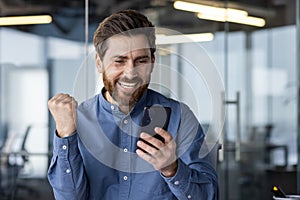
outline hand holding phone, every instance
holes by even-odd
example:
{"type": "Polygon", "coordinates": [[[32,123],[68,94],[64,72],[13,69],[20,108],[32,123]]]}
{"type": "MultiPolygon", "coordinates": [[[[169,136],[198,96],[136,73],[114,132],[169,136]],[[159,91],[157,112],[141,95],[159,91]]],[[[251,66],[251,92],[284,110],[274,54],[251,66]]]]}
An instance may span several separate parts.
{"type": "MultiPolygon", "coordinates": [[[[165,142],[163,137],[162,137],[154,131],[155,127],[159,127],[167,131],[170,119],[171,109],[170,107],[165,107],[158,105],[154,105],[150,107],[145,107],[144,110],[141,127],[141,132],[144,132],[149,134],[158,139],[164,143],[165,142]]],[[[151,146],[154,147],[153,145],[144,140],[140,138],[138,139],[141,140],[151,146]]]]}

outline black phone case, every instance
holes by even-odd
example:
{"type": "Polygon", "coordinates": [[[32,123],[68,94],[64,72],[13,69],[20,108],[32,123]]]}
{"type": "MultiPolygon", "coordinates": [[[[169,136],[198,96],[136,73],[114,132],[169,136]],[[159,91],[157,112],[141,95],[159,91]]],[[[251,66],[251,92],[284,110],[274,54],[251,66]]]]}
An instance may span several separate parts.
{"type": "MultiPolygon", "coordinates": [[[[164,143],[164,138],[157,134],[154,130],[155,127],[159,127],[162,128],[167,131],[170,119],[171,112],[171,108],[169,107],[165,107],[158,105],[154,105],[150,107],[145,107],[144,110],[141,127],[141,132],[145,132],[149,134],[158,139],[164,143]]],[[[138,139],[141,140],[146,143],[152,146],[154,146],[140,138],[138,139]]]]}

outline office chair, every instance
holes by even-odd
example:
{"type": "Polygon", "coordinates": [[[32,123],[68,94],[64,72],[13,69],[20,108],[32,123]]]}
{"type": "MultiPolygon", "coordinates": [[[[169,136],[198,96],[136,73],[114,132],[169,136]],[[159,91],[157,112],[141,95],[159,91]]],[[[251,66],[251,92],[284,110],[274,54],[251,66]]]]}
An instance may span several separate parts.
{"type": "Polygon", "coordinates": [[[31,128],[31,126],[28,126],[23,134],[19,134],[15,132],[11,132],[8,136],[1,150],[1,172],[0,170],[1,176],[1,190],[3,190],[1,196],[6,199],[14,199],[16,191],[18,186],[17,181],[20,171],[24,168],[26,162],[28,162],[28,153],[25,147],[26,142],[31,128]],[[18,137],[18,136],[22,135],[22,138],[18,137]]]}

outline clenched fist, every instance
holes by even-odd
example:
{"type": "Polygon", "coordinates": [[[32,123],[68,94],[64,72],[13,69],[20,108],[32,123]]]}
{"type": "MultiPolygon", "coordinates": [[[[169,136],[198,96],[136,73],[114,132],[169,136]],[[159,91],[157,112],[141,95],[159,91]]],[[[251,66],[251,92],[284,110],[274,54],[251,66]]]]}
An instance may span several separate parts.
{"type": "Polygon", "coordinates": [[[76,125],[77,111],[76,113],[77,107],[77,103],[75,99],[69,95],[67,94],[57,94],[48,101],[48,107],[53,117],[56,124],[56,128],[58,136],[61,137],[66,137],[71,135],[76,129],[76,125]]]}

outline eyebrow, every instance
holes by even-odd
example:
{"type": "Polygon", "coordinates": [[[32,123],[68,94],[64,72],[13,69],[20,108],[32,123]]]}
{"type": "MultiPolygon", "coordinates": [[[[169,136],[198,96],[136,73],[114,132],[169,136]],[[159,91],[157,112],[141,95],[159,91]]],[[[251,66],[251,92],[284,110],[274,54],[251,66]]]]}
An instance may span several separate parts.
{"type": "MultiPolygon", "coordinates": [[[[115,58],[120,59],[128,59],[128,56],[116,55],[111,58],[113,59],[117,59],[115,58]]],[[[143,56],[139,56],[134,59],[136,60],[146,58],[150,58],[150,56],[148,55],[141,55],[143,56]]]]}
{"type": "Polygon", "coordinates": [[[146,58],[150,59],[150,56],[149,55],[145,55],[143,56],[138,56],[135,60],[146,58]]]}
{"type": "Polygon", "coordinates": [[[110,59],[116,59],[114,58],[123,59],[127,59],[129,57],[127,56],[117,55],[115,56],[114,56],[110,59]]]}

